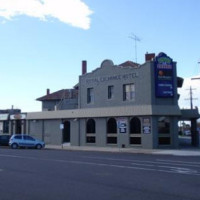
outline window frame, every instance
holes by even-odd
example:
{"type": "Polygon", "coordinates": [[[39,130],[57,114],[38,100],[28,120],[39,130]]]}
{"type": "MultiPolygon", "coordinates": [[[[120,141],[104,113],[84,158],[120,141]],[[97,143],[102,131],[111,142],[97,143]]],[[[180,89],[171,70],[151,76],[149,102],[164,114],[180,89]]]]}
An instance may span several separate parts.
{"type": "Polygon", "coordinates": [[[114,118],[112,117],[108,119],[107,122],[106,126],[107,132],[107,145],[116,145],[118,144],[118,140],[117,127],[117,120],[114,118]]]}
{"type": "Polygon", "coordinates": [[[96,142],[96,123],[95,119],[91,118],[89,118],[86,122],[86,143],[89,144],[95,144],[96,142]]]}
{"type": "Polygon", "coordinates": [[[109,101],[111,99],[113,99],[114,95],[114,86],[113,85],[109,85],[108,88],[108,97],[109,101]]]}
{"type": "Polygon", "coordinates": [[[127,83],[129,84],[124,84],[123,87],[123,101],[134,101],[135,99],[135,84],[133,83],[127,83]]]}
{"type": "Polygon", "coordinates": [[[92,88],[87,88],[87,104],[91,104],[94,103],[94,88],[90,87],[92,88]]]}
{"type": "Polygon", "coordinates": [[[169,116],[160,116],[159,118],[158,116],[157,123],[158,139],[158,145],[160,146],[167,145],[171,145],[171,121],[169,116]]]}

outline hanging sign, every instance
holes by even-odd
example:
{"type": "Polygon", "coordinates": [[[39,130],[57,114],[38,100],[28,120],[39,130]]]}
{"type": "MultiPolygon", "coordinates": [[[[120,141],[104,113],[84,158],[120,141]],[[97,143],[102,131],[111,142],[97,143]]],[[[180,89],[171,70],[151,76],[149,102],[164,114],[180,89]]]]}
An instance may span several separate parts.
{"type": "Polygon", "coordinates": [[[118,118],[118,123],[119,133],[127,133],[127,119],[125,118],[118,118]]]}
{"type": "Polygon", "coordinates": [[[151,122],[149,117],[144,117],[143,120],[143,134],[150,134],[151,132],[151,122]]]}
{"type": "Polygon", "coordinates": [[[146,134],[150,134],[151,132],[151,126],[143,126],[143,133],[146,134]]]}

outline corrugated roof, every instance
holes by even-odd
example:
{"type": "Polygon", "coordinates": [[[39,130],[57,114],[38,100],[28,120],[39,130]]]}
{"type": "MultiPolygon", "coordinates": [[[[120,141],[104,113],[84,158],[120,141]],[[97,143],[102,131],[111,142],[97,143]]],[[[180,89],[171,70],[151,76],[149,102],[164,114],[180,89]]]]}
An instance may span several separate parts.
{"type": "Polygon", "coordinates": [[[78,90],[74,89],[64,89],[51,93],[48,94],[38,98],[35,100],[42,101],[54,100],[69,99],[74,99],[78,98],[78,90]]]}

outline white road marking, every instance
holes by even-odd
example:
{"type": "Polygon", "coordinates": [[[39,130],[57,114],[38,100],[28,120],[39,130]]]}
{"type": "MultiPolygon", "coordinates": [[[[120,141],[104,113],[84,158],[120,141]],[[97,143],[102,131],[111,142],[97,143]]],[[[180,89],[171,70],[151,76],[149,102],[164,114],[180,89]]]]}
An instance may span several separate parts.
{"type": "Polygon", "coordinates": [[[176,160],[177,161],[171,160],[157,159],[159,161],[164,162],[177,163],[183,164],[196,165],[200,167],[200,162],[188,162],[176,160]]]}
{"type": "Polygon", "coordinates": [[[157,164],[164,164],[177,165],[184,166],[199,167],[200,169],[200,165],[197,164],[200,164],[199,162],[186,162],[180,161],[166,160],[158,159],[155,161],[139,160],[122,159],[110,158],[96,157],[84,156],[84,158],[96,159],[100,160],[104,160],[119,161],[129,162],[136,163],[134,162],[141,163],[157,164]]]}
{"type": "MultiPolygon", "coordinates": [[[[23,156],[8,155],[0,154],[0,157],[7,157],[24,159],[37,160],[52,162],[68,163],[75,164],[92,165],[96,166],[111,167],[129,169],[139,170],[150,171],[161,172],[186,175],[191,175],[200,176],[200,169],[199,171],[188,168],[178,167],[174,167],[172,166],[177,164],[176,161],[166,163],[167,160],[153,161],[130,160],[116,159],[111,158],[93,157],[93,159],[98,159],[105,162],[106,161],[120,161],[120,164],[116,164],[102,163],[83,161],[69,160],[49,159],[33,157],[23,156]],[[127,163],[125,164],[127,165],[122,164],[122,161],[127,163]],[[132,165],[140,165],[141,167],[134,166],[132,165]],[[167,168],[168,169],[163,169],[163,168],[167,168]]],[[[181,163],[178,160],[178,165],[183,165],[185,166],[187,164],[181,163]]]]}
{"type": "Polygon", "coordinates": [[[178,173],[189,174],[196,174],[199,172],[196,170],[191,169],[187,168],[175,167],[167,166],[158,166],[161,168],[168,168],[173,171],[178,173]]]}
{"type": "Polygon", "coordinates": [[[131,163],[131,165],[136,165],[143,166],[152,167],[156,165],[148,164],[136,163],[131,163]]]}

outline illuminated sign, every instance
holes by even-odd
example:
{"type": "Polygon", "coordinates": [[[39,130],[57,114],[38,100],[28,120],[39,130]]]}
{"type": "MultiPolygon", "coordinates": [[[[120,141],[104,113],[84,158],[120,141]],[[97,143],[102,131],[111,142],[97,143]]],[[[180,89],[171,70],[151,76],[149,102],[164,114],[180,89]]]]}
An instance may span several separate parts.
{"type": "Polygon", "coordinates": [[[173,63],[172,59],[165,54],[164,53],[160,53],[156,58],[155,63],[155,87],[156,97],[173,97],[174,95],[174,76],[173,63]]]}

